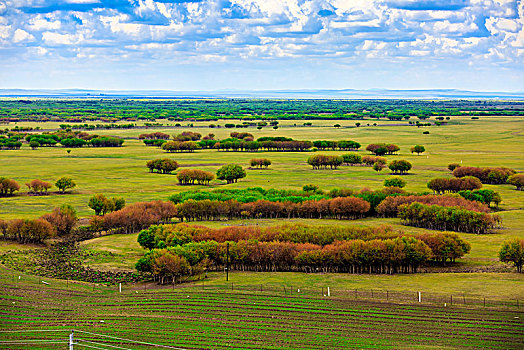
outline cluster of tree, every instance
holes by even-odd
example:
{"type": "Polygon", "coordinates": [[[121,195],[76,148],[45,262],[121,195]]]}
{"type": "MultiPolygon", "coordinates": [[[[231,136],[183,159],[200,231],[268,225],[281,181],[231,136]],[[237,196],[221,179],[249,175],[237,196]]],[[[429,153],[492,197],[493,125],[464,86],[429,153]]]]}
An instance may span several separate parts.
{"type": "Polygon", "coordinates": [[[459,178],[436,178],[431,180],[427,183],[427,187],[436,193],[442,194],[448,192],[470,191],[479,189],[483,186],[481,182],[478,178],[471,176],[467,176],[459,178]]]}
{"type": "Polygon", "coordinates": [[[322,226],[314,228],[300,224],[295,231],[292,225],[279,226],[262,229],[247,227],[233,227],[226,229],[215,230],[204,227],[178,226],[168,226],[155,226],[140,233],[138,240],[143,247],[151,250],[135,265],[139,271],[150,272],[160,280],[169,277],[201,273],[205,269],[220,269],[228,263],[231,268],[237,270],[270,271],[288,271],[370,273],[416,272],[419,267],[431,259],[442,264],[463,256],[470,251],[470,245],[456,234],[436,233],[428,233],[414,237],[405,235],[401,233],[379,229],[375,237],[373,233],[377,229],[363,228],[346,228],[322,226]],[[357,238],[361,232],[365,237],[357,238]],[[167,245],[163,241],[172,243],[167,245]]]}
{"type": "Polygon", "coordinates": [[[481,189],[479,190],[471,190],[459,191],[458,194],[464,198],[468,200],[480,202],[485,204],[491,207],[491,203],[495,203],[496,208],[502,200],[500,194],[492,190],[486,189],[481,189]]]}
{"type": "Polygon", "coordinates": [[[88,206],[95,211],[95,215],[104,215],[111,212],[120,210],[125,207],[125,200],[122,198],[114,198],[114,197],[110,199],[106,197],[102,194],[97,194],[89,199],[88,206]]]}
{"type": "Polygon", "coordinates": [[[28,192],[29,194],[38,195],[45,195],[52,186],[52,184],[48,182],[37,179],[35,179],[30,182],[25,184],[28,188],[28,192]]]}
{"type": "Polygon", "coordinates": [[[339,149],[340,150],[350,150],[354,151],[359,149],[361,146],[361,144],[355,141],[349,140],[333,141],[329,141],[322,140],[318,141],[313,141],[312,145],[319,150],[329,150],[327,149],[335,150],[339,149]]]}
{"type": "Polygon", "coordinates": [[[519,273],[522,272],[522,267],[524,263],[524,239],[515,237],[504,242],[499,253],[499,258],[501,262],[513,263],[519,273]]]}
{"type": "Polygon", "coordinates": [[[3,239],[17,241],[21,243],[41,243],[47,239],[57,236],[64,236],[70,234],[77,221],[77,215],[75,210],[69,204],[64,206],[55,208],[51,213],[45,214],[41,217],[37,219],[16,219],[8,221],[0,220],[0,229],[3,239]]]}
{"type": "Polygon", "coordinates": [[[366,150],[378,156],[389,154],[389,155],[394,154],[400,150],[399,146],[394,144],[390,144],[381,143],[377,144],[369,144],[366,148],[366,150]]]}
{"type": "Polygon", "coordinates": [[[174,135],[173,138],[174,141],[178,141],[182,142],[187,141],[196,141],[200,140],[202,135],[199,133],[189,131],[185,131],[177,135],[174,135]]]}
{"type": "Polygon", "coordinates": [[[515,170],[503,167],[471,167],[459,166],[453,170],[453,176],[459,178],[467,176],[473,176],[479,179],[482,183],[491,184],[505,184],[510,176],[516,174],[515,170]]]}
{"type": "Polygon", "coordinates": [[[412,168],[412,164],[408,161],[406,160],[394,160],[389,163],[388,168],[395,174],[406,174],[412,168]]]}
{"type": "Polygon", "coordinates": [[[398,207],[398,217],[407,225],[412,226],[445,231],[449,230],[454,231],[480,234],[489,233],[500,221],[500,217],[497,216],[465,209],[461,207],[448,207],[436,205],[427,205],[416,202],[409,204],[403,204],[398,207]]]}
{"type": "Polygon", "coordinates": [[[487,205],[460,197],[444,195],[443,196],[431,195],[402,195],[398,196],[390,196],[381,201],[376,207],[376,211],[379,216],[386,217],[397,217],[399,207],[404,204],[410,204],[416,202],[431,205],[436,205],[450,207],[461,207],[468,210],[484,213],[489,213],[490,211],[487,205]]]}
{"type": "Polygon", "coordinates": [[[146,166],[150,171],[150,172],[154,172],[155,170],[160,173],[168,174],[177,169],[179,166],[178,162],[174,160],[167,158],[161,158],[163,159],[158,159],[147,161],[146,166]]]}
{"type": "Polygon", "coordinates": [[[29,144],[31,148],[34,148],[42,146],[54,146],[58,143],[59,143],[61,139],[58,135],[59,134],[30,134],[25,137],[25,139],[29,144]]]}
{"type": "Polygon", "coordinates": [[[119,147],[123,145],[124,141],[122,138],[115,137],[109,136],[101,136],[91,139],[89,144],[93,147],[119,147]]]}
{"type": "Polygon", "coordinates": [[[268,166],[272,164],[270,160],[266,158],[255,158],[250,160],[250,166],[253,167],[257,168],[261,168],[263,167],[268,168],[268,166]]]}
{"type": "Polygon", "coordinates": [[[507,183],[516,186],[517,191],[518,190],[522,190],[524,187],[524,174],[516,174],[511,176],[510,176],[507,181],[507,183]]]}
{"type": "Polygon", "coordinates": [[[154,132],[152,133],[148,133],[140,134],[139,137],[140,140],[146,140],[144,139],[153,140],[169,140],[170,137],[169,134],[164,133],[160,132],[154,132]]]}
{"type": "Polygon", "coordinates": [[[14,192],[19,191],[20,187],[20,186],[15,180],[4,177],[0,177],[0,196],[8,196],[13,195],[14,192]]]}
{"type": "Polygon", "coordinates": [[[317,154],[309,157],[307,163],[313,167],[313,169],[326,169],[329,167],[332,169],[336,169],[343,164],[344,160],[342,156],[338,156],[328,155],[317,154]]]}
{"type": "Polygon", "coordinates": [[[184,202],[190,199],[198,201],[208,199],[206,200],[222,201],[235,200],[242,203],[252,202],[258,200],[267,200],[275,202],[292,202],[296,203],[310,199],[316,200],[329,197],[318,192],[272,189],[265,189],[258,187],[251,187],[246,189],[216,189],[212,191],[188,191],[175,194],[169,197],[169,200],[176,204],[184,202]]]}
{"type": "Polygon", "coordinates": [[[420,153],[424,153],[425,151],[425,147],[421,145],[416,145],[410,148],[411,153],[417,153],[417,155],[420,155],[420,153]]]}
{"type": "Polygon", "coordinates": [[[18,137],[13,137],[0,136],[0,149],[13,150],[20,149],[22,145],[22,144],[21,140],[20,142],[18,137]]]}
{"type": "Polygon", "coordinates": [[[247,141],[253,141],[254,139],[254,138],[253,134],[246,132],[231,132],[230,135],[230,137],[247,141]]]}
{"type": "Polygon", "coordinates": [[[213,173],[197,169],[181,169],[177,174],[177,178],[181,186],[182,185],[192,185],[196,183],[200,185],[208,185],[216,177],[213,173]]]}
{"type": "Polygon", "coordinates": [[[198,149],[200,149],[200,147],[196,142],[190,141],[170,141],[163,143],[161,146],[162,150],[164,150],[168,152],[193,152],[198,149]]]}
{"type": "Polygon", "coordinates": [[[355,197],[340,197],[332,199],[310,200],[304,201],[300,203],[282,202],[273,202],[265,200],[258,200],[254,202],[242,203],[235,200],[224,201],[200,200],[202,201],[188,200],[177,205],[177,212],[176,216],[182,220],[192,221],[195,220],[220,220],[224,218],[230,219],[243,218],[321,218],[354,219],[360,218],[366,215],[370,210],[370,203],[363,199],[355,197]]]}
{"type": "Polygon", "coordinates": [[[236,139],[227,139],[214,143],[213,149],[224,150],[256,152],[260,150],[269,151],[291,151],[295,152],[306,151],[312,147],[312,143],[309,141],[297,141],[293,140],[289,141],[248,141],[236,139]]]}
{"type": "Polygon", "coordinates": [[[126,233],[132,233],[137,232],[152,225],[168,221],[175,216],[176,212],[175,206],[172,202],[155,201],[150,202],[140,202],[134,203],[119,210],[111,212],[103,216],[96,216],[92,217],[90,223],[91,229],[98,232],[102,231],[106,231],[126,233]]]}
{"type": "Polygon", "coordinates": [[[236,183],[239,179],[246,177],[246,173],[244,169],[240,166],[235,164],[227,164],[229,165],[225,165],[218,169],[217,173],[217,179],[222,180],[226,180],[228,184],[232,183],[236,183]]]}
{"type": "Polygon", "coordinates": [[[143,141],[146,146],[151,146],[160,147],[168,141],[163,139],[144,139],[143,141]]]}

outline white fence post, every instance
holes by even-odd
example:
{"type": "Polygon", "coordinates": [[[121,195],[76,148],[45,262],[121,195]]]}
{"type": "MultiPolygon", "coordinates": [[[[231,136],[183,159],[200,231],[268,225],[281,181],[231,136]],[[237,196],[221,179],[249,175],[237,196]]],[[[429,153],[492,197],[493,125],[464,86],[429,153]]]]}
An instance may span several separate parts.
{"type": "Polygon", "coordinates": [[[69,338],[69,350],[75,350],[73,349],[74,339],[74,330],[73,330],[70,335],[69,338]]]}
{"type": "Polygon", "coordinates": [[[421,300],[421,293],[419,290],[418,295],[418,301],[420,304],[421,300]]]}

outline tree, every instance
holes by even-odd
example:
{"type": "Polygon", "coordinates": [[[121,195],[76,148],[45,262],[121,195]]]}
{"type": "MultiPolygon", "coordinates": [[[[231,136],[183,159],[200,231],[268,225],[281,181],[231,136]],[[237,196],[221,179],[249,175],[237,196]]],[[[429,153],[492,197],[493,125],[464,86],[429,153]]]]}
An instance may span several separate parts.
{"type": "Polygon", "coordinates": [[[52,184],[38,179],[35,179],[30,182],[25,184],[28,188],[29,189],[29,193],[40,195],[46,194],[48,190],[52,187],[52,184]]]}
{"type": "Polygon", "coordinates": [[[30,140],[29,146],[34,150],[38,148],[39,146],[40,148],[40,143],[37,141],[33,141],[35,140],[31,141],[30,140]]]}
{"type": "Polygon", "coordinates": [[[19,191],[20,187],[20,185],[14,180],[3,177],[0,177],[0,196],[5,196],[12,195],[15,191],[19,191]]]}
{"type": "Polygon", "coordinates": [[[220,168],[217,172],[217,178],[221,180],[226,180],[228,184],[239,181],[238,180],[238,179],[246,177],[246,173],[244,169],[240,166],[235,164],[228,164],[230,165],[225,165],[220,168]]]}
{"type": "Polygon", "coordinates": [[[411,153],[417,153],[417,155],[421,155],[419,154],[425,152],[425,147],[421,145],[416,145],[410,148],[411,153]]]}
{"type": "Polygon", "coordinates": [[[75,209],[71,206],[66,204],[60,207],[55,207],[52,213],[45,214],[40,218],[47,221],[55,228],[56,232],[59,236],[62,236],[70,234],[77,221],[77,214],[75,209]]]}
{"type": "Polygon", "coordinates": [[[91,197],[88,203],[88,206],[95,211],[95,215],[104,215],[107,213],[120,210],[125,207],[125,200],[122,198],[114,198],[114,197],[110,199],[106,198],[103,194],[96,194],[95,196],[91,197]]]}
{"type": "Polygon", "coordinates": [[[139,234],[137,240],[137,241],[143,248],[151,250],[156,247],[155,232],[154,234],[153,230],[149,229],[150,230],[142,230],[139,234]]]}
{"type": "Polygon", "coordinates": [[[385,179],[384,184],[385,187],[397,187],[401,188],[405,187],[406,183],[406,181],[399,177],[390,177],[392,178],[385,179]]]}
{"type": "Polygon", "coordinates": [[[160,277],[162,280],[166,277],[171,277],[173,282],[175,282],[175,277],[189,274],[190,270],[190,266],[186,258],[179,256],[174,253],[167,250],[162,250],[159,256],[158,256],[153,260],[152,265],[153,274],[160,277]]]}
{"type": "Polygon", "coordinates": [[[55,182],[55,186],[58,188],[60,193],[64,193],[67,189],[70,189],[76,187],[76,184],[71,178],[67,177],[62,177],[55,182]]]}
{"type": "Polygon", "coordinates": [[[303,186],[302,190],[305,192],[317,192],[319,190],[319,186],[314,184],[307,184],[303,186]]]}
{"type": "Polygon", "coordinates": [[[378,162],[375,162],[373,165],[373,170],[374,170],[378,173],[386,167],[386,165],[382,163],[378,162]]]}
{"type": "Polygon", "coordinates": [[[347,153],[349,154],[344,154],[342,155],[344,163],[353,166],[356,164],[361,164],[362,162],[362,156],[356,153],[347,153]]]}
{"type": "Polygon", "coordinates": [[[393,173],[397,173],[404,174],[408,172],[412,167],[411,163],[405,160],[393,160],[388,166],[389,169],[393,171],[393,173]]]}
{"type": "Polygon", "coordinates": [[[514,264],[518,272],[522,272],[522,266],[524,262],[524,240],[517,237],[508,240],[504,242],[499,253],[499,257],[500,261],[505,262],[510,262],[514,264]]]}

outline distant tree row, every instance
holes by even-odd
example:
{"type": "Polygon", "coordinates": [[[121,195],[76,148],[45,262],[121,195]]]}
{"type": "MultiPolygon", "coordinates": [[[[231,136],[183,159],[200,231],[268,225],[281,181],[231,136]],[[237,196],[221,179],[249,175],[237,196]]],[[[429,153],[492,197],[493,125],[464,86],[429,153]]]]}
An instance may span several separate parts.
{"type": "Polygon", "coordinates": [[[202,201],[189,200],[176,205],[177,211],[176,216],[182,220],[192,221],[195,220],[220,220],[224,218],[230,219],[245,218],[321,218],[354,219],[363,217],[370,211],[370,203],[363,199],[354,197],[341,197],[332,199],[310,200],[299,203],[291,203],[273,202],[265,200],[258,200],[254,202],[245,203],[241,203],[235,200],[223,201],[200,200],[202,201]]]}
{"type": "Polygon", "coordinates": [[[319,154],[308,157],[307,163],[313,167],[313,169],[327,169],[328,167],[331,169],[336,169],[343,164],[344,160],[342,156],[326,155],[319,154]]]}
{"type": "Polygon", "coordinates": [[[390,155],[394,154],[400,150],[400,148],[398,145],[392,144],[378,143],[380,144],[369,144],[366,148],[366,150],[378,156],[386,155],[386,154],[390,155]]]}
{"type": "Polygon", "coordinates": [[[268,168],[272,163],[269,159],[265,158],[255,158],[250,160],[250,166],[256,168],[261,168],[263,167],[268,168]]]}
{"type": "Polygon", "coordinates": [[[321,141],[313,141],[312,146],[319,150],[329,150],[327,149],[336,150],[350,150],[354,151],[359,149],[361,146],[361,144],[355,141],[350,140],[332,141],[325,141],[319,140],[321,141]]]}
{"type": "Polygon", "coordinates": [[[196,150],[201,148],[196,142],[188,141],[170,141],[166,142],[161,145],[162,149],[168,152],[193,152],[196,150]]]}

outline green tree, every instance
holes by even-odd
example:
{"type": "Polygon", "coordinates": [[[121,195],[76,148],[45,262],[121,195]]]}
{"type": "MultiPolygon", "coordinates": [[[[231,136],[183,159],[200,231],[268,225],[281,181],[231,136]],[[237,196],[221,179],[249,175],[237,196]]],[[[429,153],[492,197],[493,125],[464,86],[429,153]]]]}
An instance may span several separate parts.
{"type": "Polygon", "coordinates": [[[71,178],[67,177],[62,177],[55,182],[55,186],[58,188],[60,193],[64,193],[67,189],[70,189],[76,187],[76,184],[71,178]]]}
{"type": "Polygon", "coordinates": [[[387,167],[395,173],[406,174],[412,167],[411,163],[405,160],[393,160],[387,167]]]}
{"type": "Polygon", "coordinates": [[[137,240],[137,241],[143,248],[151,250],[156,247],[156,243],[155,236],[153,230],[142,230],[139,234],[137,240]]]}
{"type": "Polygon", "coordinates": [[[524,262],[524,240],[517,237],[515,237],[504,242],[499,253],[499,257],[500,261],[505,262],[510,262],[514,264],[518,272],[522,272],[522,266],[524,262]]]}
{"type": "Polygon", "coordinates": [[[386,165],[382,163],[378,162],[375,162],[373,165],[373,170],[374,170],[378,173],[386,167],[386,165]]]}
{"type": "Polygon", "coordinates": [[[31,141],[30,140],[29,146],[34,150],[38,148],[39,146],[40,148],[40,143],[37,141],[33,141],[35,140],[31,141]]]}
{"type": "Polygon", "coordinates": [[[237,182],[238,179],[246,177],[246,173],[244,169],[240,166],[235,164],[229,164],[221,167],[217,172],[217,178],[221,180],[226,180],[228,184],[232,183],[237,182]]]}
{"type": "Polygon", "coordinates": [[[410,148],[411,153],[417,153],[417,155],[421,155],[419,154],[425,152],[425,147],[421,145],[416,145],[410,148]]]}

